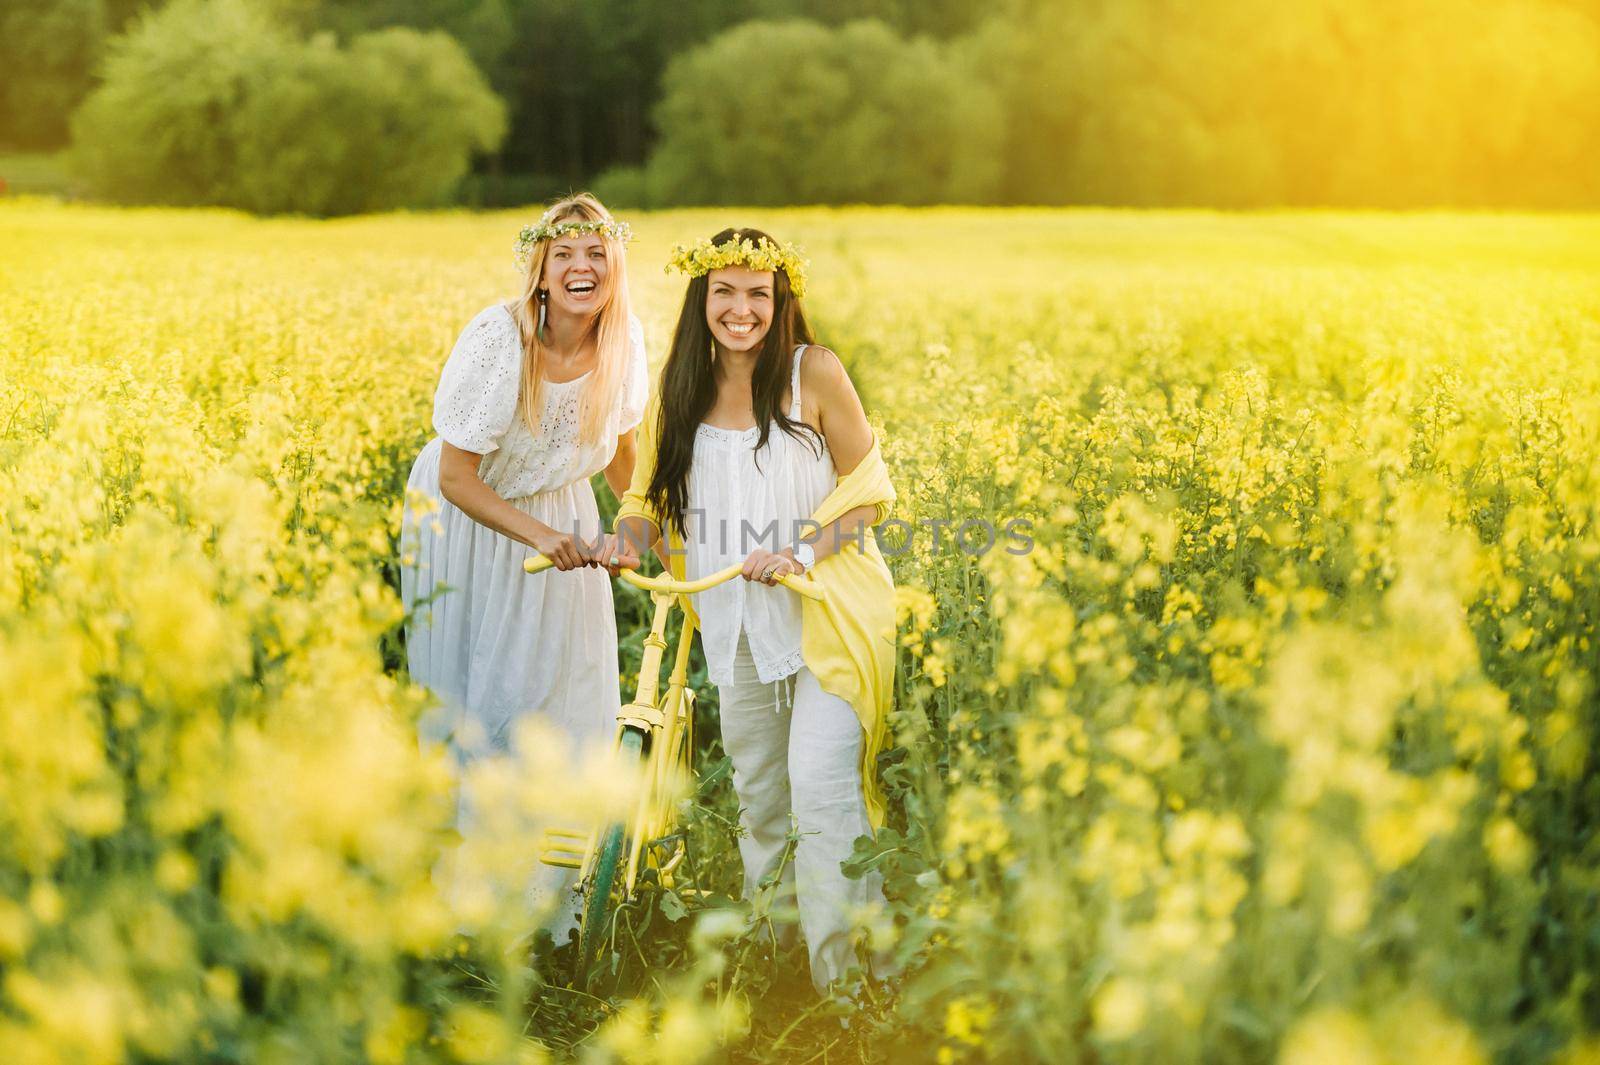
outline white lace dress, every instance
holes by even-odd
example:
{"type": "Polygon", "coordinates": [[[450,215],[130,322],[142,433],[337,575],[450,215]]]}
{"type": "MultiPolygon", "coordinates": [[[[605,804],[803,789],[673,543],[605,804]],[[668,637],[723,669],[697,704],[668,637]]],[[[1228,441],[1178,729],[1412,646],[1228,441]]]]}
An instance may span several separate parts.
{"type": "Polygon", "coordinates": [[[520,413],[519,397],[523,352],[515,320],[502,303],[481,311],[463,330],[443,370],[435,397],[433,424],[438,436],[427,444],[412,467],[407,486],[440,501],[436,521],[407,512],[403,529],[412,563],[402,567],[402,602],[416,613],[406,630],[410,676],[433,691],[443,706],[427,730],[448,741],[459,758],[508,749],[517,722],[531,713],[562,730],[579,745],[608,739],[619,700],[617,640],[609,575],[596,567],[528,576],[521,567],[533,550],[478,523],[441,497],[439,486],[441,440],[484,457],[478,469],[484,483],[511,504],[557,530],[594,537],[601,528],[590,479],[612,460],[618,435],[638,426],[649,385],[640,323],[631,321],[631,362],[600,443],[579,442],[579,399],[588,375],[565,383],[544,382],[541,425],[531,433],[520,413]]]}

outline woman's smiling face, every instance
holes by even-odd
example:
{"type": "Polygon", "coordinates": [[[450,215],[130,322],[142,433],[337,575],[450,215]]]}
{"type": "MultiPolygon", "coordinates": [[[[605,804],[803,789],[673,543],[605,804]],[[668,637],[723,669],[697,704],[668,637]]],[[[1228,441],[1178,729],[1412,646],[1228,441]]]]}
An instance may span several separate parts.
{"type": "Polygon", "coordinates": [[[558,238],[552,242],[544,260],[544,285],[552,308],[571,315],[585,317],[597,314],[601,310],[609,266],[604,240],[599,234],[584,234],[558,238]]]}
{"type": "Polygon", "coordinates": [[[774,276],[772,271],[756,271],[743,266],[730,266],[710,271],[706,311],[708,325],[716,342],[725,350],[742,352],[754,350],[761,344],[771,325],[774,307],[774,276]]]}

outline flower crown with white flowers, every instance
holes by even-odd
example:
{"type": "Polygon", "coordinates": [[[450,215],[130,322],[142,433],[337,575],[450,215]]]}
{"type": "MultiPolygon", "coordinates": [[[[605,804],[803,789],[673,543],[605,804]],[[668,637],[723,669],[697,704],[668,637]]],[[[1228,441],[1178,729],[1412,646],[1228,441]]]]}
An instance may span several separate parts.
{"type": "Polygon", "coordinates": [[[625,244],[634,238],[629,223],[612,220],[568,220],[557,222],[549,221],[548,213],[537,224],[524,226],[520,232],[516,244],[516,256],[519,267],[525,268],[534,246],[541,241],[580,234],[602,234],[625,244]]]}
{"type": "Polygon", "coordinates": [[[718,245],[707,239],[692,245],[682,244],[673,246],[665,270],[677,270],[692,278],[702,276],[715,269],[738,265],[759,271],[782,271],[787,275],[792,292],[799,299],[805,294],[807,262],[795,245],[776,243],[764,237],[755,242],[747,237],[736,237],[718,245]]]}

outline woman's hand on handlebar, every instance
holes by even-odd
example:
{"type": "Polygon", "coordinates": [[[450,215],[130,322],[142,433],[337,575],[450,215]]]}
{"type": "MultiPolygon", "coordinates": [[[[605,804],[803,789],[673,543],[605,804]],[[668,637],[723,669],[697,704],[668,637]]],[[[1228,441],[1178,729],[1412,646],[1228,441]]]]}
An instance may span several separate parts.
{"type": "Polygon", "coordinates": [[[549,558],[556,569],[566,571],[592,564],[583,542],[574,535],[561,533],[541,523],[531,535],[532,545],[539,553],[549,558]]]}
{"type": "Polygon", "coordinates": [[[622,570],[638,570],[642,563],[637,553],[629,544],[626,537],[617,532],[603,536],[593,555],[596,563],[604,568],[615,578],[622,570]]]}
{"type": "Polygon", "coordinates": [[[804,567],[786,553],[775,553],[762,548],[757,548],[747,557],[740,574],[747,581],[758,581],[769,586],[776,586],[782,577],[788,575],[798,575],[804,573],[804,567]]]}

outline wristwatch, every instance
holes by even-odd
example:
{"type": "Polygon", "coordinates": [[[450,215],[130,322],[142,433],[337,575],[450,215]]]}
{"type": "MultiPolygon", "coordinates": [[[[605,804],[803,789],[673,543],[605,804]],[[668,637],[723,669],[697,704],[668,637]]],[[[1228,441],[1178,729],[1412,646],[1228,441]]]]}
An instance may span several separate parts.
{"type": "Polygon", "coordinates": [[[802,572],[809,572],[815,561],[815,552],[813,546],[807,542],[802,542],[794,546],[793,551],[794,560],[802,566],[802,572]]]}

